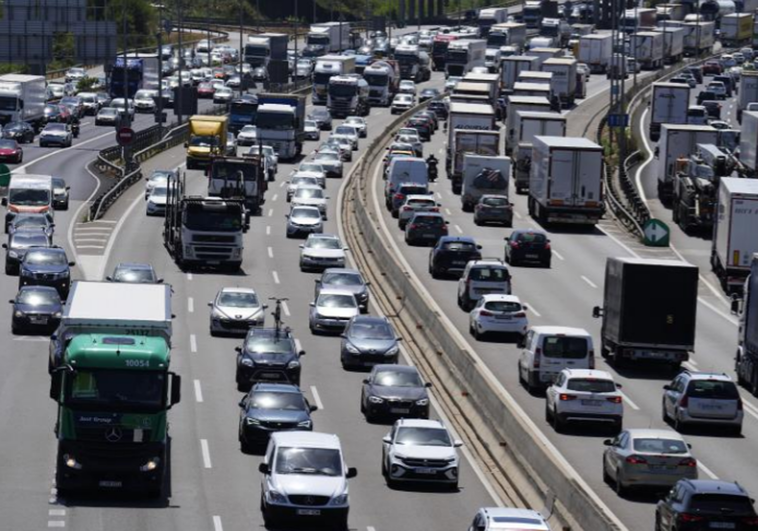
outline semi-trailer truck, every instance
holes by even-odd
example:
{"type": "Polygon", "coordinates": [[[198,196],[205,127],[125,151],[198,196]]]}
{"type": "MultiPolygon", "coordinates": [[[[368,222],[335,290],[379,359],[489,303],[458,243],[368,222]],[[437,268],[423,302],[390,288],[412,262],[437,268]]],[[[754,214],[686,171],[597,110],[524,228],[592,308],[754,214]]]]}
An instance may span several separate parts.
{"type": "Polygon", "coordinates": [[[544,61],[541,68],[543,72],[549,72],[553,74],[551,82],[551,86],[554,96],[558,101],[561,107],[568,108],[573,105],[576,93],[576,85],[577,61],[572,58],[551,58],[544,61]]]}
{"type": "Polygon", "coordinates": [[[608,34],[592,34],[581,36],[579,40],[579,61],[588,65],[592,73],[597,74],[605,74],[612,54],[612,35],[608,34]]]}
{"type": "Polygon", "coordinates": [[[331,77],[338,75],[342,75],[355,73],[355,56],[329,55],[317,58],[314,68],[312,79],[312,101],[314,105],[326,105],[327,99],[328,82],[331,77]]]}
{"type": "Polygon", "coordinates": [[[506,129],[505,142],[505,148],[506,154],[510,154],[515,145],[517,120],[519,111],[544,112],[549,112],[554,109],[552,104],[545,96],[518,96],[512,95],[508,97],[508,111],[505,122],[506,129]]]}
{"type": "Polygon", "coordinates": [[[676,168],[676,162],[679,158],[688,156],[696,151],[697,144],[718,144],[718,130],[710,126],[681,124],[665,124],[661,124],[661,132],[658,147],[658,165],[657,172],[658,180],[657,187],[659,199],[665,204],[669,204],[672,198],[673,184],[673,173],[676,168]]]}
{"type": "Polygon", "coordinates": [[[514,182],[516,193],[522,193],[529,189],[533,141],[536,136],[550,136],[563,137],[566,133],[566,117],[558,113],[552,112],[523,111],[516,111],[517,118],[515,130],[515,148],[511,151],[511,156],[514,162],[514,182]]]}
{"type": "Polygon", "coordinates": [[[758,396],[758,255],[753,255],[750,262],[750,270],[749,275],[745,282],[742,300],[734,298],[732,304],[733,313],[737,313],[739,317],[738,346],[735,361],[735,366],[738,382],[750,391],[754,396],[758,396]]]}
{"type": "Polygon", "coordinates": [[[389,106],[398,90],[400,77],[399,68],[396,61],[384,59],[375,62],[366,67],[363,73],[364,78],[368,84],[369,88],[368,100],[370,105],[375,106],[389,106]]]}
{"type": "Polygon", "coordinates": [[[257,137],[258,141],[266,145],[272,146],[281,160],[292,160],[301,154],[304,140],[304,128],[306,95],[263,93],[258,95],[258,106],[256,116],[257,137]]]}
{"type": "Polygon", "coordinates": [[[667,64],[673,64],[681,60],[684,54],[684,40],[685,30],[679,27],[659,27],[654,29],[655,31],[663,34],[663,61],[667,64]]]}
{"type": "Polygon", "coordinates": [[[264,196],[267,186],[267,175],[263,160],[266,156],[255,153],[239,157],[216,157],[212,160],[208,174],[208,196],[224,199],[243,199],[247,217],[260,214],[261,208],[265,201],[264,196]]]}
{"type": "Polygon", "coordinates": [[[742,113],[746,110],[749,103],[758,102],[758,71],[752,70],[743,70],[740,77],[739,85],[738,102],[737,117],[739,122],[742,123],[742,113]]]}
{"type": "Polygon", "coordinates": [[[690,56],[698,55],[702,53],[709,53],[713,48],[715,37],[715,22],[702,21],[698,22],[686,22],[680,27],[685,31],[684,40],[684,54],[690,56]]]}
{"type": "Polygon", "coordinates": [[[370,111],[369,102],[369,86],[366,80],[358,74],[347,74],[330,78],[328,88],[328,99],[327,106],[332,116],[336,117],[359,116],[364,116],[368,115],[370,111]]]}
{"type": "Polygon", "coordinates": [[[478,25],[481,37],[486,37],[490,31],[490,28],[494,25],[506,22],[508,18],[508,8],[487,8],[479,10],[478,25]]]}
{"type": "Polygon", "coordinates": [[[651,102],[650,126],[649,131],[651,140],[655,142],[659,141],[661,128],[662,124],[687,124],[687,112],[690,101],[690,89],[688,85],[673,83],[662,83],[654,83],[651,102]]]}
{"type": "Polygon", "coordinates": [[[721,34],[720,38],[722,43],[725,47],[737,47],[752,41],[754,17],[752,13],[732,13],[721,17],[720,28],[721,34]]]}
{"type": "Polygon", "coordinates": [[[38,131],[45,125],[46,83],[44,76],[13,74],[0,75],[0,125],[4,125],[10,122],[23,121],[29,123],[38,131]]]}
{"type": "Polygon", "coordinates": [[[500,49],[504,46],[510,46],[522,51],[526,41],[526,25],[522,23],[512,22],[504,22],[504,23],[493,25],[490,30],[487,36],[487,47],[490,48],[500,49]]]}
{"type": "Polygon", "coordinates": [[[663,63],[664,53],[664,34],[654,31],[645,31],[631,34],[630,47],[630,56],[634,57],[640,68],[650,70],[655,70],[661,67],[663,63]]]}
{"type": "Polygon", "coordinates": [[[461,39],[450,42],[448,46],[445,67],[446,77],[453,76],[463,76],[475,67],[479,66],[484,67],[486,55],[486,41],[478,39],[461,39]]]}
{"type": "Polygon", "coordinates": [[[461,197],[462,209],[467,212],[473,211],[480,198],[484,195],[502,195],[507,197],[509,193],[509,185],[511,174],[511,158],[502,156],[479,155],[467,152],[463,157],[463,172],[461,197]]]}
{"type": "Polygon", "coordinates": [[[160,59],[158,54],[131,53],[126,56],[126,64],[122,55],[116,58],[109,76],[110,96],[114,98],[133,98],[137,91],[144,88],[151,88],[150,84],[154,84],[156,89],[158,84],[160,59]]]}
{"type": "Polygon", "coordinates": [[[326,22],[324,23],[312,24],[306,38],[306,45],[318,56],[336,52],[338,53],[345,49],[350,48],[350,43],[351,27],[349,22],[326,22]]]}
{"type": "Polygon", "coordinates": [[[539,58],[533,56],[519,55],[515,55],[504,58],[502,62],[501,83],[502,89],[506,92],[511,91],[515,82],[516,82],[521,71],[535,71],[539,70],[539,58]]]}
{"type": "Polygon", "coordinates": [[[289,40],[289,36],[285,34],[271,33],[264,33],[249,36],[244,48],[244,61],[252,67],[268,67],[271,60],[286,60],[287,56],[287,47],[289,40]]]}

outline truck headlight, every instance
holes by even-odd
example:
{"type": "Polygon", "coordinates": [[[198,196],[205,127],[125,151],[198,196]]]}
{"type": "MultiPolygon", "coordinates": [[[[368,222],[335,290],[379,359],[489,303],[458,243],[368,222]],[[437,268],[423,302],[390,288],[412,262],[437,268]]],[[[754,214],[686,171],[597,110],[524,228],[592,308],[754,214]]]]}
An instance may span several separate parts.
{"type": "Polygon", "coordinates": [[[81,470],[82,466],[75,458],[75,457],[69,454],[63,454],[63,458],[65,465],[69,468],[77,470],[81,470]]]}
{"type": "Polygon", "coordinates": [[[269,502],[272,503],[287,503],[287,499],[286,496],[274,490],[270,490],[268,493],[269,502]]]}
{"type": "Polygon", "coordinates": [[[138,469],[142,472],[149,472],[155,470],[159,466],[160,462],[160,457],[154,457],[148,461],[138,469]]]}
{"type": "Polygon", "coordinates": [[[344,505],[348,503],[348,495],[347,493],[343,493],[332,498],[331,502],[330,500],[330,505],[344,505]]]}
{"type": "Polygon", "coordinates": [[[416,401],[416,405],[421,406],[427,406],[429,403],[429,399],[421,399],[416,401]]]}

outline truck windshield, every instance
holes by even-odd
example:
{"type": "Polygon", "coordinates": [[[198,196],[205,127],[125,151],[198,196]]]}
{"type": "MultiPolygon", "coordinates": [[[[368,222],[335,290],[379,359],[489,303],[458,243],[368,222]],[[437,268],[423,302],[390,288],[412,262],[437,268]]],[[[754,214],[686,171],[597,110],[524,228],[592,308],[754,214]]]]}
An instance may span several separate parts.
{"type": "Polygon", "coordinates": [[[369,75],[364,76],[369,86],[376,87],[383,87],[387,86],[388,80],[388,76],[384,74],[376,75],[378,74],[373,74],[369,75]]]}
{"type": "Polygon", "coordinates": [[[191,204],[185,212],[183,223],[188,230],[204,231],[229,232],[236,232],[241,230],[242,224],[242,214],[240,208],[231,208],[221,209],[217,207],[209,209],[200,204],[191,204]]]}
{"type": "Polygon", "coordinates": [[[18,99],[14,97],[9,97],[0,97],[0,111],[16,111],[18,103],[18,99]]]}
{"type": "Polygon", "coordinates": [[[190,146],[201,147],[211,147],[217,145],[218,141],[217,137],[209,136],[195,136],[190,139],[189,144],[190,146]]]}
{"type": "Polygon", "coordinates": [[[337,84],[330,84],[329,89],[329,94],[333,96],[344,97],[351,97],[355,95],[357,87],[353,85],[337,84]]]}
{"type": "Polygon", "coordinates": [[[554,37],[558,36],[558,26],[556,25],[544,25],[544,23],[540,32],[541,35],[549,37],[554,37]]]}
{"type": "Polygon", "coordinates": [[[261,57],[265,57],[269,55],[269,48],[263,47],[256,45],[246,45],[245,50],[245,56],[261,57]]]}
{"type": "Polygon", "coordinates": [[[461,63],[465,64],[468,60],[468,54],[467,50],[448,50],[448,56],[447,58],[448,62],[454,62],[461,63]]]}
{"type": "Polygon", "coordinates": [[[301,448],[283,447],[278,450],[276,458],[276,474],[299,474],[320,475],[336,477],[342,475],[342,462],[340,451],[336,449],[322,448],[301,448]]]}
{"type": "Polygon", "coordinates": [[[419,59],[418,55],[408,54],[399,54],[395,53],[395,58],[399,63],[404,64],[415,64],[419,62],[419,59]]]}
{"type": "Polygon", "coordinates": [[[320,45],[327,46],[329,43],[329,35],[313,34],[309,34],[307,38],[306,44],[311,45],[320,45]]]}
{"type": "Polygon", "coordinates": [[[238,115],[251,116],[255,116],[258,105],[256,103],[244,102],[232,102],[230,109],[230,114],[238,115]]]}
{"type": "Polygon", "coordinates": [[[20,206],[44,206],[50,204],[50,190],[44,189],[14,189],[12,188],[9,193],[9,204],[20,206]]]}
{"type": "Polygon", "coordinates": [[[265,111],[267,112],[258,112],[256,119],[256,124],[259,130],[289,130],[295,128],[293,113],[265,111]]]}
{"type": "Polygon", "coordinates": [[[487,38],[487,48],[499,48],[508,45],[507,38],[507,34],[500,32],[490,33],[487,38]]]}
{"type": "Polygon", "coordinates": [[[328,80],[335,74],[329,73],[321,73],[317,72],[313,74],[313,83],[319,85],[324,85],[328,83],[328,80]]]}
{"type": "Polygon", "coordinates": [[[95,370],[84,369],[75,371],[67,381],[65,396],[65,401],[68,406],[90,409],[112,408],[127,409],[140,408],[156,410],[164,407],[164,401],[166,382],[166,376],[165,372],[141,371],[133,371],[113,369],[99,369],[95,370]]]}

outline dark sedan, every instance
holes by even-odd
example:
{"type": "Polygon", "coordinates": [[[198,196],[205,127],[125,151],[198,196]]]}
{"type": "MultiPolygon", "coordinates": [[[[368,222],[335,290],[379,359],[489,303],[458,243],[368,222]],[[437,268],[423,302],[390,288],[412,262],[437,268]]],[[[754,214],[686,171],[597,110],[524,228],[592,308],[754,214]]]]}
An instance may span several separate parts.
{"type": "Polygon", "coordinates": [[[449,114],[449,110],[447,104],[443,101],[434,101],[430,102],[427,108],[431,111],[435,113],[440,120],[446,120],[449,114]]]}
{"type": "Polygon", "coordinates": [[[30,143],[34,141],[35,137],[35,130],[29,123],[21,121],[17,121],[9,123],[3,127],[3,138],[14,140],[20,143],[30,143]]]}
{"type": "Polygon", "coordinates": [[[513,231],[510,236],[505,238],[506,243],[504,257],[507,264],[515,265],[526,263],[537,263],[549,268],[551,264],[552,251],[551,250],[550,241],[547,237],[546,233],[538,230],[528,229],[519,229],[513,231]]]}
{"type": "Polygon", "coordinates": [[[489,223],[495,223],[504,225],[511,228],[513,224],[513,206],[509,201],[507,196],[501,195],[483,195],[475,206],[474,211],[474,222],[477,226],[489,223]]]}
{"type": "Polygon", "coordinates": [[[13,306],[13,313],[11,325],[12,333],[16,334],[30,330],[36,330],[48,332],[58,327],[62,313],[62,302],[60,296],[55,288],[42,286],[28,286],[20,289],[15,299],[9,301],[13,306]]]}
{"type": "Polygon", "coordinates": [[[438,97],[440,93],[438,89],[428,88],[421,91],[419,95],[419,101],[421,102],[438,97]]]}
{"type": "Polygon", "coordinates": [[[239,402],[240,410],[238,437],[242,451],[247,452],[260,448],[267,443],[271,433],[282,431],[312,431],[313,425],[311,417],[311,413],[317,410],[316,406],[310,405],[300,389],[296,385],[284,384],[258,383],[251,388],[250,392],[239,402]]]}
{"type": "Polygon", "coordinates": [[[433,245],[442,237],[448,235],[448,221],[445,221],[442,215],[438,213],[424,212],[417,212],[407,224],[405,230],[405,242],[410,245],[416,245],[422,243],[430,243],[433,245]]]}
{"type": "Polygon", "coordinates": [[[45,122],[58,122],[62,121],[62,114],[60,109],[57,104],[47,104],[44,109],[44,118],[45,122]]]}
{"type": "Polygon", "coordinates": [[[328,110],[322,109],[316,109],[312,111],[308,117],[309,120],[313,120],[317,123],[320,130],[332,131],[332,119],[331,115],[328,110]]]}
{"type": "Polygon", "coordinates": [[[63,299],[67,298],[70,287],[70,267],[74,266],[75,262],[69,261],[64,250],[58,246],[48,248],[30,248],[26,253],[20,265],[19,278],[19,289],[25,286],[32,285],[52,286],[57,289],[63,299]]]}
{"type": "Polygon", "coordinates": [[[482,256],[480,251],[482,246],[476,244],[475,239],[468,237],[462,237],[446,236],[439,239],[436,244],[430,252],[429,261],[429,272],[433,278],[439,278],[443,276],[454,275],[459,276],[464,270],[468,262],[472,260],[480,260],[482,256]]]}
{"type": "Polygon", "coordinates": [[[348,324],[342,337],[341,346],[341,363],[344,369],[370,367],[380,363],[389,364],[397,364],[399,355],[399,343],[402,339],[397,336],[389,320],[385,317],[362,315],[353,318],[348,324]]]}
{"type": "Polygon", "coordinates": [[[54,197],[53,206],[55,210],[68,210],[69,206],[70,188],[64,179],[57,177],[52,178],[54,197]]]}
{"type": "Polygon", "coordinates": [[[300,357],[305,355],[305,351],[298,351],[294,337],[288,330],[278,330],[267,328],[251,328],[248,332],[241,347],[236,347],[237,359],[236,379],[238,390],[244,392],[248,391],[254,382],[268,382],[291,383],[299,386],[301,368],[300,357]]]}
{"type": "Polygon", "coordinates": [[[12,220],[8,227],[8,233],[12,233],[21,230],[32,228],[38,228],[45,231],[48,235],[52,237],[55,225],[52,216],[47,213],[19,213],[12,220]]]}
{"type": "Polygon", "coordinates": [[[429,398],[427,389],[431,387],[431,383],[424,383],[417,369],[411,366],[381,364],[374,366],[369,377],[363,381],[363,387],[361,395],[361,410],[368,422],[378,418],[418,418],[427,419],[429,415],[429,398]]]}
{"type": "Polygon", "coordinates": [[[433,127],[430,122],[430,121],[423,117],[413,117],[408,120],[404,126],[406,128],[411,128],[417,130],[420,138],[423,141],[429,141],[433,133],[433,127]]]}
{"type": "Polygon", "coordinates": [[[19,164],[23,162],[23,150],[16,140],[4,139],[0,139],[0,161],[19,164]]]}
{"type": "Polygon", "coordinates": [[[6,250],[5,267],[5,273],[8,275],[14,275],[19,273],[20,264],[23,260],[26,253],[32,247],[46,248],[52,246],[52,238],[43,230],[30,228],[30,229],[19,230],[15,231],[9,235],[7,244],[1,246],[6,250]]]}
{"type": "Polygon", "coordinates": [[[350,291],[354,296],[362,313],[368,312],[369,292],[368,287],[370,283],[366,282],[360,272],[356,269],[334,268],[330,268],[323,271],[321,278],[315,280],[316,285],[315,290],[314,299],[318,298],[319,292],[323,289],[336,289],[350,291]]]}

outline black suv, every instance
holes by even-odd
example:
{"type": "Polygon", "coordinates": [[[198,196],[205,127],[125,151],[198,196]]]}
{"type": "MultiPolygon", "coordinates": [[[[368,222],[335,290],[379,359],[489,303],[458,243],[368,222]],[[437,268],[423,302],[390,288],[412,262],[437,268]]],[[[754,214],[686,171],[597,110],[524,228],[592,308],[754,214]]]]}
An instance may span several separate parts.
{"type": "Polygon", "coordinates": [[[251,328],[248,332],[241,347],[236,347],[237,359],[236,379],[238,390],[242,392],[248,392],[254,382],[269,382],[290,383],[298,386],[300,382],[301,365],[299,359],[306,351],[298,351],[295,340],[289,329],[259,328],[251,328]]]}
{"type": "Polygon", "coordinates": [[[434,247],[431,249],[429,259],[429,272],[433,278],[437,278],[453,274],[458,275],[462,274],[469,260],[481,260],[481,246],[476,244],[474,238],[466,237],[446,236],[439,239],[434,247]]]}
{"type": "Polygon", "coordinates": [[[715,529],[729,529],[737,531],[747,531],[758,530],[758,517],[753,506],[753,501],[743,487],[737,483],[715,480],[680,480],[663,500],[659,501],[656,508],[655,531],[697,531],[715,529]]]}
{"type": "Polygon", "coordinates": [[[545,267],[550,268],[552,253],[549,240],[544,232],[538,230],[526,229],[519,229],[513,231],[510,236],[505,238],[506,243],[504,257],[506,263],[515,265],[527,262],[538,263],[545,267]]]}
{"type": "Polygon", "coordinates": [[[28,249],[21,262],[19,274],[19,289],[25,286],[34,285],[50,286],[57,289],[62,299],[66,299],[71,285],[70,268],[74,266],[75,262],[69,261],[64,250],[59,247],[33,247],[28,249]]]}

